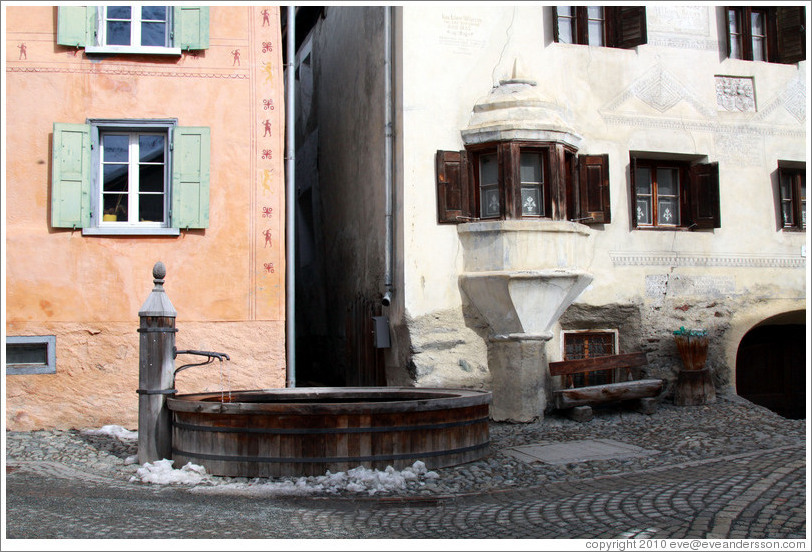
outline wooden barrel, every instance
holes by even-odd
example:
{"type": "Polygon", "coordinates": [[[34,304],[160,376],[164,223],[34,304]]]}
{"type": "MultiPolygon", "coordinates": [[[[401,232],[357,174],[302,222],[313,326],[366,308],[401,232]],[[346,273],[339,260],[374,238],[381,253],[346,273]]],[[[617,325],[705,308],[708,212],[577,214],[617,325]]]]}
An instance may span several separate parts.
{"type": "Polygon", "coordinates": [[[431,469],[473,461],[487,455],[489,442],[488,416],[491,393],[486,391],[447,389],[366,387],[362,388],[301,388],[240,391],[229,394],[211,393],[180,395],[166,400],[173,415],[172,440],[172,457],[177,468],[188,462],[204,466],[209,474],[227,476],[260,477],[322,475],[328,470],[334,473],[358,467],[384,469],[388,466],[401,469],[421,460],[431,469]]]}

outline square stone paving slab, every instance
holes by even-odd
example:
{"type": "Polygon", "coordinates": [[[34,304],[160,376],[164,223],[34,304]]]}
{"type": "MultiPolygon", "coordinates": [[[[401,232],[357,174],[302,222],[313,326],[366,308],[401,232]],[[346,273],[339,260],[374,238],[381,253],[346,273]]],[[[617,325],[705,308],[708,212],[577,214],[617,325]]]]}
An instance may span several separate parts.
{"type": "Polygon", "coordinates": [[[505,448],[505,453],[527,463],[540,462],[557,465],[595,460],[622,459],[636,457],[640,457],[657,454],[661,451],[644,449],[640,447],[609,439],[591,439],[545,444],[536,444],[505,448]]]}

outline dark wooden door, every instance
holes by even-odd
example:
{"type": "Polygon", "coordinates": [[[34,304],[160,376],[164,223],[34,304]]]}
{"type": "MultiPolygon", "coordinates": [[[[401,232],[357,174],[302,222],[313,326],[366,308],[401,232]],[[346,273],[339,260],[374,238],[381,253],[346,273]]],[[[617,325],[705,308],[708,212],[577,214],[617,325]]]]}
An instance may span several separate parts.
{"type": "Polygon", "coordinates": [[[799,324],[760,326],[748,332],[742,340],[738,349],[736,367],[736,385],[738,394],[787,418],[796,419],[805,418],[805,399],[806,395],[805,358],[806,326],[799,324]]]}

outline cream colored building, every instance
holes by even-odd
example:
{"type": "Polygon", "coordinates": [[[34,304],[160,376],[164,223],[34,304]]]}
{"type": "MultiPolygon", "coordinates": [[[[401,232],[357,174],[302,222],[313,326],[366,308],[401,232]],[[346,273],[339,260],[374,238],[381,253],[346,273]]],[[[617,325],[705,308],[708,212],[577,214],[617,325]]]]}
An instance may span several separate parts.
{"type": "Polygon", "coordinates": [[[547,374],[547,362],[611,352],[645,351],[649,363],[643,373],[667,379],[666,401],[681,363],[672,334],[681,327],[706,329],[710,337],[709,366],[718,390],[731,388],[741,394],[794,415],[804,415],[807,251],[805,187],[808,159],[808,11],[799,5],[764,9],[697,4],[652,3],[647,6],[568,9],[532,4],[407,4],[401,7],[311,7],[297,47],[297,165],[299,249],[297,287],[298,372],[300,380],[334,384],[384,384],[492,388],[496,419],[531,419],[551,408],[550,391],[561,384],[547,374]],[[390,324],[389,344],[371,321],[390,324]]]}

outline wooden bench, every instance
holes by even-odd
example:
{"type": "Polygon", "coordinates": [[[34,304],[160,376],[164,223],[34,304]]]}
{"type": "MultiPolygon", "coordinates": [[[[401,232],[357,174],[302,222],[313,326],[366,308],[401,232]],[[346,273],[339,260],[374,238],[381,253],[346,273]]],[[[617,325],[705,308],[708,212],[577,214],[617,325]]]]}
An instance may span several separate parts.
{"type": "Polygon", "coordinates": [[[635,352],[576,360],[562,361],[548,363],[551,376],[566,376],[570,387],[554,391],[555,408],[568,410],[569,416],[575,420],[584,422],[592,419],[592,405],[604,403],[633,400],[637,401],[637,409],[646,414],[651,414],[656,410],[657,398],[663,389],[663,381],[659,379],[635,379],[633,369],[649,364],[644,352],[635,352]],[[575,374],[587,374],[603,370],[614,370],[619,377],[625,377],[626,381],[573,388],[571,376],[575,374]]]}

